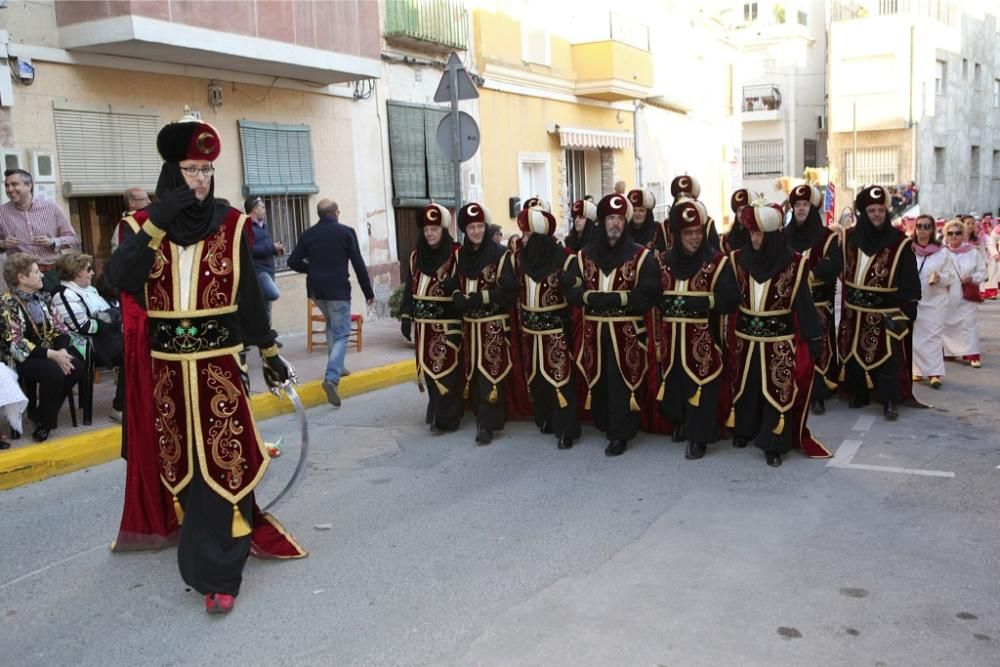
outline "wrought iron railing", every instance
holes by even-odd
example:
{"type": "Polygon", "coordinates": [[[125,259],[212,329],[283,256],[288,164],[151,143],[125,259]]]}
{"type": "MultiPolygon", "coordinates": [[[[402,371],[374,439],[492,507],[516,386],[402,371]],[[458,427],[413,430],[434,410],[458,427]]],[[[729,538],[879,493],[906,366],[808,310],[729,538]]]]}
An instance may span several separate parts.
{"type": "Polygon", "coordinates": [[[842,21],[879,16],[910,15],[928,18],[950,25],[956,25],[960,15],[960,7],[957,0],[864,0],[852,2],[838,1],[831,4],[831,21],[842,21]]]}
{"type": "Polygon", "coordinates": [[[771,111],[781,109],[782,99],[780,90],[776,85],[770,84],[763,84],[743,87],[742,111],[746,112],[759,111],[771,111]]]}

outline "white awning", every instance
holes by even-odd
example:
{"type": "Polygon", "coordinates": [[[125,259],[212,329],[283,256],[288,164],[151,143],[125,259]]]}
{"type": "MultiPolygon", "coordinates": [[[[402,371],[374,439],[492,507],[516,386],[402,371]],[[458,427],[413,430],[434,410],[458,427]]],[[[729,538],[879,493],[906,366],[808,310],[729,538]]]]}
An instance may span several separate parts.
{"type": "Polygon", "coordinates": [[[567,148],[599,148],[622,149],[633,147],[633,137],[631,133],[592,129],[563,127],[555,125],[550,128],[549,133],[558,133],[561,146],[567,148]]]}

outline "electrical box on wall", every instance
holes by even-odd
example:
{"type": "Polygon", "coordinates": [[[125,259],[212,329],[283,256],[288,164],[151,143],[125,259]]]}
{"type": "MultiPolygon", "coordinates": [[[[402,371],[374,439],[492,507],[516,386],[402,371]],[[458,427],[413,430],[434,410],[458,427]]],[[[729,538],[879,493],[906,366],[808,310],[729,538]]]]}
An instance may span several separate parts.
{"type": "Polygon", "coordinates": [[[33,178],[36,183],[55,183],[56,177],[54,163],[54,157],[51,152],[41,151],[30,151],[31,167],[29,170],[32,174],[33,178]]]}

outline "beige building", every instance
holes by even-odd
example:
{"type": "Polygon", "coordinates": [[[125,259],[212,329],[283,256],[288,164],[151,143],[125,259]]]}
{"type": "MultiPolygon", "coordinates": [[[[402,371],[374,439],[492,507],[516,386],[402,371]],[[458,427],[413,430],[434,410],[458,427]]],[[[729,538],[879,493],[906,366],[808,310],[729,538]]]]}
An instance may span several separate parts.
{"type": "MultiPolygon", "coordinates": [[[[155,149],[156,132],[164,123],[180,118],[186,105],[219,130],[224,150],[217,163],[215,194],[241,209],[246,195],[264,197],[274,237],[293,247],[300,233],[316,220],[315,205],[320,197],[333,197],[340,205],[343,222],[355,228],[379,298],[384,301],[399,278],[392,207],[380,159],[382,140],[371,80],[381,76],[379,4],[370,0],[271,2],[248,0],[226,3],[225,13],[209,2],[72,2],[58,1],[9,2],[1,12],[0,55],[8,59],[0,83],[0,146],[7,167],[17,164],[35,173],[38,194],[51,197],[67,212],[86,250],[102,265],[110,254],[110,236],[122,208],[121,192],[132,185],[154,190],[161,162],[155,149]]],[[[305,320],[305,277],[282,270],[277,281],[283,297],[274,306],[274,326],[279,332],[302,331],[305,320]]],[[[355,284],[354,310],[362,313],[363,299],[355,284]]]]}
{"type": "Polygon", "coordinates": [[[1000,202],[1000,32],[996,4],[935,0],[928,2],[835,2],[831,7],[829,63],[830,93],[830,177],[838,185],[837,210],[847,206],[861,187],[869,184],[896,185],[913,179],[919,187],[919,210],[940,217],[973,211],[997,213],[1000,202]]]}

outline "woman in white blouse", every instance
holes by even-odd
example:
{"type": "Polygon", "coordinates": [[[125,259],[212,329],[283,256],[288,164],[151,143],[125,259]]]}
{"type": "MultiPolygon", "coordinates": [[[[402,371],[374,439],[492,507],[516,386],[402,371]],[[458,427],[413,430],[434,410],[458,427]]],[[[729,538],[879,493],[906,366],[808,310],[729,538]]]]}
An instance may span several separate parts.
{"type": "Polygon", "coordinates": [[[948,249],[953,257],[953,263],[958,279],[958,284],[953,286],[949,293],[949,306],[944,325],[943,338],[944,356],[949,357],[960,357],[974,368],[981,368],[980,343],[977,329],[978,287],[986,278],[986,267],[983,253],[974,245],[967,241],[968,233],[961,220],[956,219],[948,221],[944,228],[945,240],[948,249]]]}
{"type": "Polygon", "coordinates": [[[918,382],[927,377],[932,388],[940,388],[945,371],[942,343],[942,333],[949,300],[949,286],[957,282],[952,256],[935,238],[935,219],[929,215],[922,215],[917,218],[914,230],[914,242],[911,247],[916,256],[921,285],[921,299],[918,304],[918,316],[913,326],[913,381],[918,382]]]}

